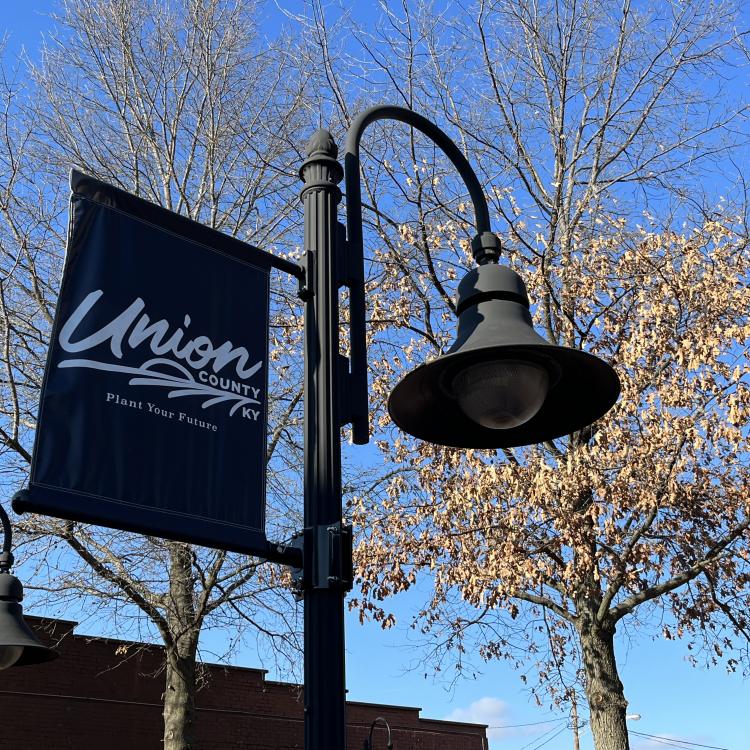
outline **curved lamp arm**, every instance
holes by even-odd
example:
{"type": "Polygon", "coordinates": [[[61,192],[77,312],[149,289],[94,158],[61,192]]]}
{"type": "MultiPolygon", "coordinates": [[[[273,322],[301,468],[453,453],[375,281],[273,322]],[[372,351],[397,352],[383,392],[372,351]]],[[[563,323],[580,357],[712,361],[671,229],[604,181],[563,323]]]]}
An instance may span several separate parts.
{"type": "Polygon", "coordinates": [[[402,122],[420,131],[440,147],[459,172],[469,192],[474,208],[477,233],[471,244],[474,258],[479,266],[497,262],[500,254],[500,242],[490,228],[489,212],[484,193],[474,171],[455,143],[435,124],[409,109],[392,105],[378,105],[364,111],[353,120],[347,135],[344,159],[348,253],[348,263],[350,282],[350,333],[352,400],[352,439],[355,444],[366,444],[369,439],[369,421],[368,408],[364,268],[359,148],[361,137],[366,127],[377,120],[390,119],[402,122]]]}
{"type": "Polygon", "coordinates": [[[382,717],[376,717],[371,724],[368,737],[364,742],[364,750],[373,750],[372,741],[372,735],[375,727],[379,722],[387,729],[387,750],[393,750],[393,745],[391,733],[391,729],[387,721],[382,717]]]}
{"type": "Polygon", "coordinates": [[[12,547],[12,529],[9,518],[4,508],[0,504],[0,521],[2,522],[3,534],[4,535],[2,551],[0,554],[0,573],[8,573],[13,563],[14,559],[11,551],[12,547]]]}
{"type": "Polygon", "coordinates": [[[440,147],[459,172],[469,192],[475,213],[477,237],[472,243],[475,259],[479,265],[489,262],[496,262],[499,256],[499,241],[481,237],[491,232],[489,212],[484,193],[474,171],[455,143],[435,124],[409,109],[391,105],[377,105],[363,112],[354,119],[348,131],[345,148],[345,163],[347,230],[349,241],[362,245],[362,226],[359,148],[361,137],[366,127],[377,120],[390,119],[403,122],[420,131],[440,147]]]}

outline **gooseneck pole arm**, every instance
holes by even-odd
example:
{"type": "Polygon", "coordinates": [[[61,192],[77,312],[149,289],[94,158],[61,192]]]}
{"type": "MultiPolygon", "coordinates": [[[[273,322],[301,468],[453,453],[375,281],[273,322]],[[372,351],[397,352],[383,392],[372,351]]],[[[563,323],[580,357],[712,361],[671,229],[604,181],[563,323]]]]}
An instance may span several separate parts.
{"type": "Polygon", "coordinates": [[[470,194],[475,214],[476,234],[471,243],[474,258],[478,265],[497,262],[500,254],[500,242],[491,230],[489,212],[485,196],[475,172],[454,142],[435,124],[409,109],[392,105],[377,105],[361,113],[352,122],[347,135],[344,160],[348,254],[348,261],[352,282],[350,288],[350,327],[352,414],[352,439],[355,444],[367,444],[369,437],[366,336],[363,239],[359,147],[362,134],[368,125],[378,120],[389,119],[402,122],[420,131],[429,138],[442,150],[459,172],[470,194]]]}
{"type": "Polygon", "coordinates": [[[12,547],[12,527],[8,516],[2,505],[0,505],[0,521],[2,522],[3,534],[3,546],[0,555],[0,573],[8,573],[13,563],[13,556],[11,551],[12,547]]]}
{"type": "Polygon", "coordinates": [[[369,731],[368,737],[364,742],[364,750],[373,750],[373,742],[372,737],[375,726],[380,723],[387,729],[387,742],[386,746],[388,750],[393,750],[393,745],[390,725],[388,723],[383,717],[378,717],[372,721],[369,731]]]}
{"type": "Polygon", "coordinates": [[[435,124],[409,109],[392,105],[377,105],[363,112],[354,119],[348,131],[345,148],[345,166],[347,235],[349,242],[362,248],[362,220],[359,151],[360,140],[366,127],[373,122],[384,119],[400,121],[420,131],[435,143],[445,154],[456,168],[468,189],[475,213],[476,236],[472,242],[474,257],[479,265],[498,261],[500,249],[499,241],[491,232],[489,212],[485,196],[480,183],[473,169],[456,144],[435,124]]]}

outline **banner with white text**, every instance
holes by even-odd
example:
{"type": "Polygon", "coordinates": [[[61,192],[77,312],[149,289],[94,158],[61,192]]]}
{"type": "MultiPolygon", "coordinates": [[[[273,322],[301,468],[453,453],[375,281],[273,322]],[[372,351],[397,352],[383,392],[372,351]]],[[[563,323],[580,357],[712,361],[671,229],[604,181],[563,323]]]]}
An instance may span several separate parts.
{"type": "Polygon", "coordinates": [[[267,253],[90,178],[74,172],[68,249],[42,394],[29,489],[22,508],[65,518],[233,550],[253,552],[264,548],[268,331],[270,257],[267,253]]]}

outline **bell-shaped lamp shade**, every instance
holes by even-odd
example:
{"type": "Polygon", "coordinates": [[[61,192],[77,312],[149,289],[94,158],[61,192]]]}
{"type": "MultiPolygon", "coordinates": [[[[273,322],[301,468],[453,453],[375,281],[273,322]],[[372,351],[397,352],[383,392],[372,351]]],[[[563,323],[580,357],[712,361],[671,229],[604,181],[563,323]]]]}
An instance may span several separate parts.
{"type": "Polygon", "coordinates": [[[23,618],[21,602],[23,595],[23,589],[19,580],[11,574],[4,573],[0,575],[0,669],[46,662],[57,658],[58,653],[40,643],[23,618]]]}
{"type": "Polygon", "coordinates": [[[461,448],[504,448],[534,444],[558,438],[584,428],[603,416],[615,403],[620,391],[619,377],[606,362],[582,350],[550,344],[533,330],[525,286],[519,276],[509,268],[487,263],[469,272],[459,285],[457,308],[459,317],[456,341],[447,353],[405,375],[391,393],[388,404],[389,412],[394,423],[409,434],[435,444],[461,448]]]}
{"type": "Polygon", "coordinates": [[[453,393],[464,414],[483,427],[497,430],[514,428],[528,421],[539,411],[547,395],[549,383],[549,375],[546,369],[536,363],[513,359],[495,359],[472,364],[461,370],[454,376],[452,384],[453,393]]]}

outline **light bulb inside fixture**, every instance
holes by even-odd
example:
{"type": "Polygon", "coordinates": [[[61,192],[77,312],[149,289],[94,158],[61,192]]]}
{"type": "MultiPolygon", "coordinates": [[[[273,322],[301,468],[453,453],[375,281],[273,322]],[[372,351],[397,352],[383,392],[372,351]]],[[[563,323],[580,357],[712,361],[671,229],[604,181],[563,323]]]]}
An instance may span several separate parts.
{"type": "Polygon", "coordinates": [[[535,416],[543,404],[549,389],[549,375],[546,368],[533,362],[514,359],[498,359],[471,364],[454,376],[451,389],[465,415],[483,427],[496,430],[513,428],[523,424],[535,416]]]}
{"type": "Polygon", "coordinates": [[[6,669],[14,665],[20,658],[24,650],[24,646],[5,645],[7,646],[0,646],[0,670],[6,669]]]}

